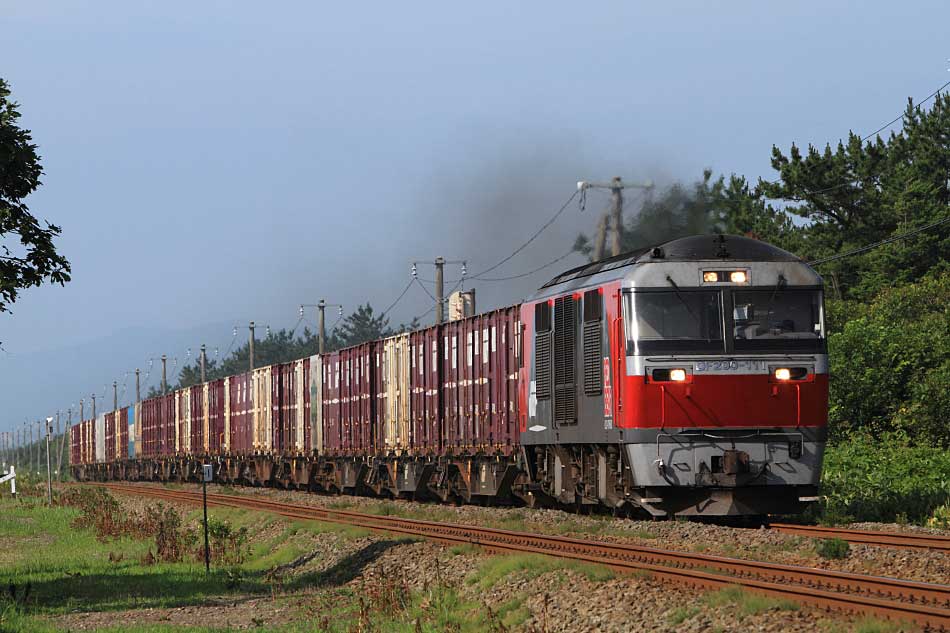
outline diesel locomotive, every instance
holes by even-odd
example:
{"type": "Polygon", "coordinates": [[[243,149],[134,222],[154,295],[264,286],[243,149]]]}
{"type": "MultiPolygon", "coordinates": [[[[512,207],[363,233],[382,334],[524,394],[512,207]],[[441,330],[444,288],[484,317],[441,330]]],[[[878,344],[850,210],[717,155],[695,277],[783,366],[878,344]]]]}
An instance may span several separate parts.
{"type": "Polygon", "coordinates": [[[657,517],[687,516],[724,517],[795,513],[817,498],[827,424],[828,372],[821,277],[798,257],[753,238],[720,235],[687,237],[575,268],[556,276],[522,304],[356,346],[197,385],[84,420],[71,431],[71,465],[78,480],[199,480],[202,464],[212,463],[216,481],[277,486],[327,492],[475,503],[609,509],[615,512],[657,517]]]}

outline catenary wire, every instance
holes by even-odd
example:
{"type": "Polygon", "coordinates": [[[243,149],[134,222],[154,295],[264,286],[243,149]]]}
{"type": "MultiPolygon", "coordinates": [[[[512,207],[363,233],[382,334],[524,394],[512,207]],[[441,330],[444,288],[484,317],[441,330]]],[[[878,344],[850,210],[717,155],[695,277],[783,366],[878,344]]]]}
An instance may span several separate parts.
{"type": "Polygon", "coordinates": [[[410,280],[402,291],[394,301],[381,313],[380,318],[385,317],[401,300],[406,294],[411,287],[413,283],[413,279],[410,280]]]}
{"type": "MultiPolygon", "coordinates": [[[[841,183],[820,189],[808,191],[789,199],[796,200],[801,200],[803,196],[807,196],[830,192],[853,184],[855,180],[848,180],[841,183]]],[[[860,138],[862,144],[882,131],[890,127],[895,123],[903,118],[905,113],[903,111],[899,116],[886,123],[871,133],[860,138]]],[[[950,85],[950,80],[931,93],[921,101],[916,104],[915,109],[919,111],[922,106],[950,85]]],[[[780,179],[778,180],[768,181],[764,180],[761,182],[772,185],[776,185],[780,183],[780,179]]]]}
{"type": "Polygon", "coordinates": [[[540,234],[555,222],[577,196],[579,190],[575,190],[571,195],[553,216],[545,223],[526,241],[522,244],[509,255],[490,267],[470,276],[468,278],[474,280],[498,268],[513,258],[536,239],[540,234]]]}
{"type": "Polygon", "coordinates": [[[868,245],[848,252],[820,259],[807,262],[810,266],[816,266],[825,263],[842,259],[871,250],[878,247],[904,239],[950,222],[950,215],[940,220],[918,228],[868,245]]]}
{"type": "Polygon", "coordinates": [[[573,248],[570,251],[538,267],[526,272],[519,274],[502,277],[488,278],[479,278],[479,281],[488,282],[493,282],[506,281],[526,277],[531,275],[562,261],[576,252],[573,248]]]}

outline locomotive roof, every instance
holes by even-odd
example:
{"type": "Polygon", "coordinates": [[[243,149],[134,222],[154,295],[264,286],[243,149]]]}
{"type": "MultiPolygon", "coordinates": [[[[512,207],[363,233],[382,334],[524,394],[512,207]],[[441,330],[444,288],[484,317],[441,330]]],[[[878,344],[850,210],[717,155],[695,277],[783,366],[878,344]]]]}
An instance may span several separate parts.
{"type": "Polygon", "coordinates": [[[798,256],[759,240],[742,236],[718,234],[685,237],[638,249],[616,256],[580,266],[560,274],[541,287],[546,288],[568,281],[581,278],[647,261],[655,262],[662,261],[744,261],[804,262],[798,256]]]}

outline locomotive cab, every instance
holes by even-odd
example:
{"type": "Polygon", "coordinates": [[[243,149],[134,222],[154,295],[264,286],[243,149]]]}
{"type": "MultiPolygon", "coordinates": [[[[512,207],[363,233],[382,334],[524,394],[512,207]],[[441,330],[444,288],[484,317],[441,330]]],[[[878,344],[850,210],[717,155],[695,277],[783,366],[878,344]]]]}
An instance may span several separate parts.
{"type": "Polygon", "coordinates": [[[821,278],[798,257],[761,242],[744,237],[702,236],[682,239],[576,269],[554,279],[523,307],[524,337],[522,436],[532,496],[553,503],[592,504],[636,508],[654,515],[757,515],[796,512],[817,493],[826,433],[828,377],[821,278]]]}

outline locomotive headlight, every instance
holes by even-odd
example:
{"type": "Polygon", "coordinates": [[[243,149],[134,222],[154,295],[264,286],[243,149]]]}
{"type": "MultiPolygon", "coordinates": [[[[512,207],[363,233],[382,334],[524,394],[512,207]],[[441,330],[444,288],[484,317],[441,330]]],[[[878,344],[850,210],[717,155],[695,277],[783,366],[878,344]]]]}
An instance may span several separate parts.
{"type": "Polygon", "coordinates": [[[746,283],[747,279],[746,271],[732,271],[730,274],[730,281],[733,283],[746,283]]]}
{"type": "Polygon", "coordinates": [[[712,271],[708,271],[703,273],[703,281],[707,283],[715,283],[719,281],[719,276],[718,272],[712,271]]]}
{"type": "Polygon", "coordinates": [[[686,382],[688,377],[686,369],[682,368],[655,368],[650,373],[653,382],[664,382],[668,381],[677,382],[686,382]]]}
{"type": "Polygon", "coordinates": [[[671,369],[669,375],[670,381],[682,382],[686,380],[686,371],[683,369],[671,369]]]}
{"type": "Polygon", "coordinates": [[[808,376],[808,368],[804,367],[793,367],[789,368],[775,368],[773,371],[774,378],[779,381],[800,380],[805,380],[808,376]]]}

